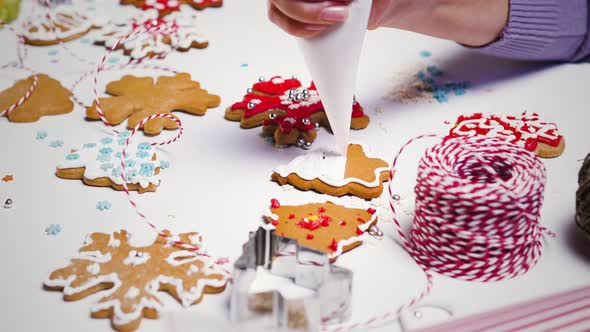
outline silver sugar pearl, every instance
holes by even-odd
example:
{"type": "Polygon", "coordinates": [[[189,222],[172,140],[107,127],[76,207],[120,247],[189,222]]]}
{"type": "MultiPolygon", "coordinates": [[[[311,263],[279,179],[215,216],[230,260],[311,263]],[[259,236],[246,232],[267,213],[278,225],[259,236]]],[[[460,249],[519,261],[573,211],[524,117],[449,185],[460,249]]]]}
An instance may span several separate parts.
{"type": "Polygon", "coordinates": [[[321,123],[318,122],[314,123],[314,127],[317,132],[320,128],[320,124],[321,123]]]}
{"type": "Polygon", "coordinates": [[[13,204],[13,203],[12,199],[8,198],[8,200],[7,198],[4,204],[4,208],[11,208],[13,204]]]}
{"type": "Polygon", "coordinates": [[[253,93],[253,88],[248,88],[247,91],[248,95],[249,94],[253,93]]]}
{"type": "Polygon", "coordinates": [[[297,76],[296,75],[292,75],[291,79],[292,78],[293,79],[297,79],[297,76]]]}
{"type": "Polygon", "coordinates": [[[273,120],[277,118],[277,114],[275,113],[270,113],[269,115],[269,119],[273,120]]]}
{"type": "Polygon", "coordinates": [[[398,194],[394,194],[391,196],[392,200],[397,201],[399,201],[401,199],[399,195],[398,194]]]}
{"type": "Polygon", "coordinates": [[[311,124],[311,120],[308,118],[304,118],[303,120],[302,118],[302,123],[305,125],[309,125],[311,124]]]}
{"type": "Polygon", "coordinates": [[[260,82],[264,82],[265,80],[266,79],[262,76],[259,76],[258,81],[260,82]]]}
{"type": "Polygon", "coordinates": [[[302,147],[303,147],[303,146],[305,143],[304,139],[300,138],[299,138],[296,143],[298,145],[296,146],[302,147]]]}
{"type": "Polygon", "coordinates": [[[308,149],[311,148],[312,144],[312,142],[305,142],[303,147],[304,149],[308,149]]]}
{"type": "Polygon", "coordinates": [[[249,109],[253,109],[255,108],[255,104],[251,102],[250,101],[247,105],[248,110],[249,109]]]}
{"type": "Polygon", "coordinates": [[[420,311],[415,311],[414,313],[414,317],[418,318],[416,319],[421,319],[423,315],[422,314],[420,311]]]}
{"type": "Polygon", "coordinates": [[[135,255],[135,257],[142,257],[143,256],[143,252],[136,252],[135,255]]]}

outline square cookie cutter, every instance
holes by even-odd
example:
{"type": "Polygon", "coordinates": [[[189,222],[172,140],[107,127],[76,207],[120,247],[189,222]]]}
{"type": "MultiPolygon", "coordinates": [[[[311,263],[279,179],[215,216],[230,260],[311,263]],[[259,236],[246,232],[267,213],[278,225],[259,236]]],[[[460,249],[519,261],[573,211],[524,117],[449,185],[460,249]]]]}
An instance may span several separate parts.
{"type": "Polygon", "coordinates": [[[232,322],[257,327],[259,331],[272,328],[276,331],[318,331],[322,325],[341,323],[351,318],[352,281],[354,276],[351,270],[330,264],[327,254],[298,244],[295,240],[276,235],[273,226],[265,225],[250,233],[250,238],[243,246],[242,256],[234,263],[233,284],[230,300],[230,317],[232,322]]]}

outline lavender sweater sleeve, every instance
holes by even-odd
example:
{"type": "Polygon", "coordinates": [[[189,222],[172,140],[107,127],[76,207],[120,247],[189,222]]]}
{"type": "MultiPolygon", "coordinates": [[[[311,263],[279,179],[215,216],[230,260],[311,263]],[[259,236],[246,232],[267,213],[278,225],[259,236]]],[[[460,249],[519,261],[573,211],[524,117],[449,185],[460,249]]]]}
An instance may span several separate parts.
{"type": "Polygon", "coordinates": [[[516,59],[546,61],[590,61],[590,0],[510,0],[510,13],[508,22],[500,38],[497,41],[478,49],[483,53],[516,59]]]}

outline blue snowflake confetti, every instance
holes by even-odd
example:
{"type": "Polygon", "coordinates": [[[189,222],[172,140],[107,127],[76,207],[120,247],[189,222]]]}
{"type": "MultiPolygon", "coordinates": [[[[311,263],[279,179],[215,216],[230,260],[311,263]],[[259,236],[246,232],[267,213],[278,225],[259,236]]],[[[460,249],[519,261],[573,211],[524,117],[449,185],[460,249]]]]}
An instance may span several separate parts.
{"type": "Polygon", "coordinates": [[[420,52],[420,56],[423,57],[425,57],[426,58],[431,56],[433,54],[430,51],[424,50],[420,52]]]}
{"type": "Polygon", "coordinates": [[[55,140],[50,142],[49,146],[53,148],[58,148],[63,146],[64,144],[65,143],[61,140],[55,140]]]}
{"type": "Polygon", "coordinates": [[[39,140],[43,140],[48,137],[48,135],[46,131],[38,131],[36,135],[36,139],[39,140]]]}
{"type": "Polygon", "coordinates": [[[96,143],[87,143],[83,145],[83,148],[86,149],[92,148],[96,147],[96,143]]]}
{"type": "Polygon", "coordinates": [[[242,68],[245,68],[249,66],[248,63],[243,63],[239,66],[242,68]]]}
{"type": "Polygon", "coordinates": [[[111,209],[112,205],[109,201],[103,200],[98,202],[96,208],[97,209],[100,211],[104,211],[109,210],[111,209]]]}
{"type": "Polygon", "coordinates": [[[164,170],[169,168],[170,166],[170,165],[169,161],[161,160],[160,163],[160,169],[164,170]]]}
{"type": "Polygon", "coordinates": [[[435,66],[431,65],[426,68],[426,71],[420,71],[414,76],[424,84],[415,88],[419,90],[417,91],[430,93],[434,99],[441,103],[448,102],[449,95],[461,96],[466,94],[467,89],[471,87],[471,82],[467,81],[442,81],[444,74],[444,72],[435,66]]]}
{"type": "Polygon", "coordinates": [[[45,228],[45,231],[47,235],[51,235],[54,236],[58,234],[62,231],[62,226],[58,224],[51,224],[45,228]]]}
{"type": "Polygon", "coordinates": [[[112,57],[108,59],[108,62],[111,63],[115,63],[119,62],[119,58],[115,57],[112,57]]]}
{"type": "Polygon", "coordinates": [[[77,153],[71,153],[66,156],[66,160],[70,160],[71,161],[76,160],[80,158],[80,155],[77,153]]]}
{"type": "Polygon", "coordinates": [[[435,77],[439,77],[443,75],[443,73],[440,69],[435,66],[429,66],[428,65],[427,70],[429,73],[431,75],[435,77]]]}
{"type": "Polygon", "coordinates": [[[50,50],[48,52],[49,57],[50,56],[54,56],[58,54],[59,53],[58,50],[54,49],[50,50]]]}

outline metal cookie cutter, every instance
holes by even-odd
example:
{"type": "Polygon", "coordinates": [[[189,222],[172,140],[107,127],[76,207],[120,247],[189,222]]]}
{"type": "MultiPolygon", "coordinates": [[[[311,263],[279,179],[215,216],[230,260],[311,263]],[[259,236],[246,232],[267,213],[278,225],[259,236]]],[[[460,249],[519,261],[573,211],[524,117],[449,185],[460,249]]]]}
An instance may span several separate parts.
{"type": "Polygon", "coordinates": [[[319,251],[298,245],[297,241],[276,235],[272,226],[266,224],[250,234],[250,240],[243,245],[243,254],[234,264],[233,286],[230,301],[230,318],[235,323],[246,323],[255,325],[258,331],[273,328],[277,331],[319,331],[320,325],[342,323],[351,317],[352,282],[353,274],[350,270],[329,264],[328,255],[319,251]]]}

